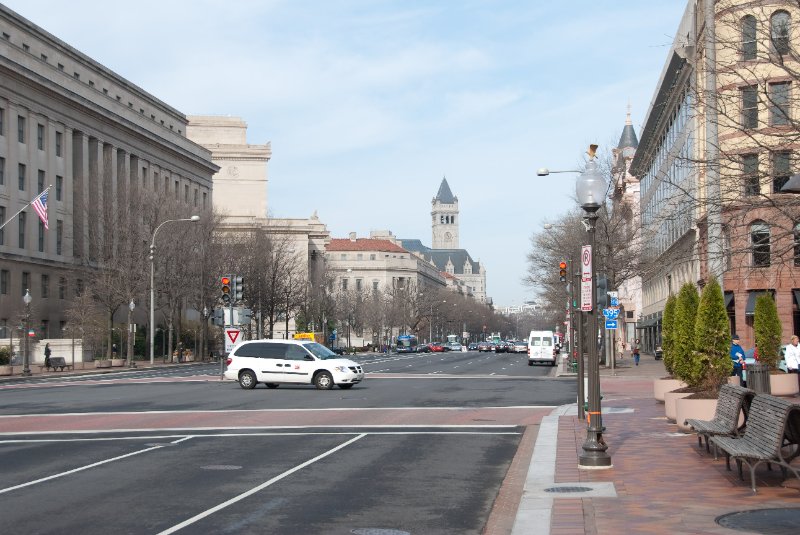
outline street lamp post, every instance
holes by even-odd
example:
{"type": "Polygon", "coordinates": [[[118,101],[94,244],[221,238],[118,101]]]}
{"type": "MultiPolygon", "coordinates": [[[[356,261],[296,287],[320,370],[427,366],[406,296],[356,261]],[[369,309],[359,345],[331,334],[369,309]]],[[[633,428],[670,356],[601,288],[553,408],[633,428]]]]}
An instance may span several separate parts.
{"type": "Polygon", "coordinates": [[[202,311],[203,319],[202,335],[201,348],[201,355],[199,355],[201,361],[205,361],[205,357],[208,352],[207,347],[207,329],[208,325],[207,322],[209,314],[209,310],[205,305],[202,311]]]}
{"type": "Polygon", "coordinates": [[[132,318],[133,312],[135,308],[135,303],[132,298],[129,304],[128,323],[128,332],[127,355],[127,366],[134,369],[136,365],[133,359],[134,344],[135,338],[135,325],[132,318]]]}
{"type": "Polygon", "coordinates": [[[199,215],[194,215],[189,218],[167,220],[158,225],[154,231],[150,247],[150,255],[149,255],[151,271],[150,284],[150,325],[149,329],[150,337],[150,365],[154,366],[154,350],[155,328],[155,309],[154,304],[155,300],[154,283],[155,245],[156,236],[161,227],[168,223],[185,221],[196,222],[200,220],[199,215]]]}
{"type": "Polygon", "coordinates": [[[25,307],[25,330],[24,334],[25,340],[25,349],[23,357],[24,359],[22,376],[31,376],[29,349],[30,350],[29,334],[30,328],[30,306],[32,301],[32,297],[30,294],[29,289],[26,289],[26,292],[23,298],[23,300],[25,307]]]}
{"type": "MultiPolygon", "coordinates": [[[[608,447],[603,438],[600,396],[599,359],[597,341],[597,315],[595,311],[597,300],[595,280],[595,261],[591,262],[591,307],[588,313],[588,328],[589,334],[587,338],[589,359],[588,381],[589,395],[587,438],[582,446],[583,452],[579,458],[579,466],[587,468],[611,468],[611,458],[607,451],[608,447]]],[[[592,145],[589,151],[590,158],[583,173],[579,176],[576,182],[577,200],[586,213],[585,219],[590,240],[590,250],[594,255],[597,214],[607,193],[607,186],[594,158],[596,146],[592,145]]]]}

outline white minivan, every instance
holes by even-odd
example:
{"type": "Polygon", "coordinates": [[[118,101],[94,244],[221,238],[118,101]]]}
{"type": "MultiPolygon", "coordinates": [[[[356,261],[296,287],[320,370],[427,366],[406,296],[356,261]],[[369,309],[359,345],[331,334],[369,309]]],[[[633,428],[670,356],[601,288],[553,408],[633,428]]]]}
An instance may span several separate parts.
{"type": "Polygon", "coordinates": [[[265,383],[268,388],[277,388],[281,383],[312,384],[318,389],[327,390],[336,385],[343,389],[350,388],[364,379],[364,373],[361,365],[351,360],[343,358],[319,343],[307,340],[277,340],[266,339],[242,342],[234,348],[227,360],[227,368],[223,375],[226,379],[238,381],[242,389],[252,389],[259,383],[265,383]]]}
{"type": "Polygon", "coordinates": [[[555,344],[556,340],[553,331],[531,331],[528,340],[528,365],[531,366],[537,362],[550,364],[552,366],[556,366],[556,355],[555,344]]]}

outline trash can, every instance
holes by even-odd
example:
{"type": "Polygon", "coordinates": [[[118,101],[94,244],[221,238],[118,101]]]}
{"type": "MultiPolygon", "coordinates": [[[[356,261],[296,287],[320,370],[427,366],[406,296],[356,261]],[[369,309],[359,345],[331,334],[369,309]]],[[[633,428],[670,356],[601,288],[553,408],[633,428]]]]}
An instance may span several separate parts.
{"type": "Polygon", "coordinates": [[[767,364],[756,364],[748,365],[745,370],[746,376],[746,383],[747,387],[757,393],[766,394],[771,394],[771,390],[769,374],[770,369],[767,364]]]}
{"type": "Polygon", "coordinates": [[[654,356],[655,360],[662,360],[663,354],[663,349],[659,346],[655,348],[655,351],[654,356]]]}

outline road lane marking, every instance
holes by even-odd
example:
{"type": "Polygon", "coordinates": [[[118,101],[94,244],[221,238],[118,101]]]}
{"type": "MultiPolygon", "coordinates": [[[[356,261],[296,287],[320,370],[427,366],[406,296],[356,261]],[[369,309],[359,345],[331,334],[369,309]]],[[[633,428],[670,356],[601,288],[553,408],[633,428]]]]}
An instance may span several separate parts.
{"type": "Polygon", "coordinates": [[[197,515],[188,519],[181,523],[159,533],[159,535],[168,535],[186,527],[215,513],[252,495],[264,489],[298,471],[324,458],[329,456],[366,436],[365,434],[361,434],[337,446],[311,459],[249,490],[197,515]]]}

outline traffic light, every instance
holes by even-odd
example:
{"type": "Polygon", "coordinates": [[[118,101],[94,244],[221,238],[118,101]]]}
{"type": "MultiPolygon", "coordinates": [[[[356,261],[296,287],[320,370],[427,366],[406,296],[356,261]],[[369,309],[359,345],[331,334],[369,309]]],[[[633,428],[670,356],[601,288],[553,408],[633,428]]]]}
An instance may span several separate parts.
{"type": "Polygon", "coordinates": [[[213,310],[212,321],[213,324],[219,326],[224,326],[224,309],[222,308],[213,310]]]}
{"type": "Polygon", "coordinates": [[[230,304],[231,300],[231,276],[222,276],[220,280],[221,284],[222,300],[226,306],[230,304]]]}
{"type": "Polygon", "coordinates": [[[564,260],[559,263],[559,278],[560,282],[566,282],[567,280],[567,264],[564,260]]]}
{"type": "Polygon", "coordinates": [[[597,274],[596,278],[597,290],[597,307],[600,311],[608,306],[608,286],[607,279],[605,275],[597,274]]]}
{"type": "Polygon", "coordinates": [[[243,277],[239,276],[233,276],[234,284],[233,282],[234,295],[234,301],[238,303],[242,300],[243,296],[243,290],[244,286],[243,281],[243,277]]]}
{"type": "Polygon", "coordinates": [[[241,308],[239,314],[239,324],[245,326],[250,324],[252,317],[252,310],[248,308],[241,308]]]}

